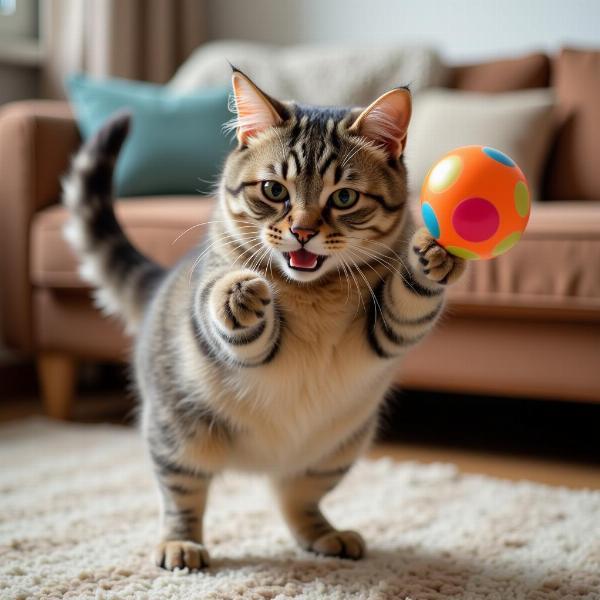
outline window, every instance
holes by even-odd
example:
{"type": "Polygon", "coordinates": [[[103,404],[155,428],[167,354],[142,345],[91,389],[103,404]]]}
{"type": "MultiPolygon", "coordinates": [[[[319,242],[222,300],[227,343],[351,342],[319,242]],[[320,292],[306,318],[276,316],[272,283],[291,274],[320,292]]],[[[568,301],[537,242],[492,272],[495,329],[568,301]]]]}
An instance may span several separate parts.
{"type": "Polygon", "coordinates": [[[38,0],[5,0],[0,0],[0,41],[4,43],[16,39],[20,40],[25,39],[29,40],[38,38],[38,12],[39,4],[38,0]]]}
{"type": "Polygon", "coordinates": [[[16,0],[0,0],[0,15],[9,15],[13,14],[16,10],[16,0]]]}

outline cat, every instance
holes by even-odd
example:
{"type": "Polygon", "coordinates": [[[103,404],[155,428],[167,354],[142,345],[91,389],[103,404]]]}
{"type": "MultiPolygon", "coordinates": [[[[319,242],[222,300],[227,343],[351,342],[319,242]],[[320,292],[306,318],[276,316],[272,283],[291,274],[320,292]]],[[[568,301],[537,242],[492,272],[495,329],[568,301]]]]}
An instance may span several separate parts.
{"type": "Polygon", "coordinates": [[[123,232],[113,212],[112,177],[114,165],[129,129],[130,115],[118,114],[81,148],[64,183],[64,202],[71,214],[65,233],[80,259],[82,276],[96,288],[96,301],[106,313],[118,315],[135,337],[132,372],[141,402],[141,425],[156,475],[161,499],[160,538],[153,554],[156,564],[167,569],[201,569],[210,563],[203,541],[203,514],[211,477],[229,469],[268,474],[290,533],[304,549],[324,555],[357,559],[365,555],[365,542],[356,531],[337,531],[319,509],[320,500],[337,485],[374,438],[379,410],[404,354],[430,331],[442,312],[446,287],[463,273],[465,262],[443,250],[425,229],[416,229],[407,207],[407,177],[403,157],[411,111],[411,93],[402,87],[387,92],[365,109],[322,108],[279,101],[267,95],[235,67],[232,76],[237,146],[226,159],[211,227],[200,250],[167,271],[136,251],[123,232]]]}

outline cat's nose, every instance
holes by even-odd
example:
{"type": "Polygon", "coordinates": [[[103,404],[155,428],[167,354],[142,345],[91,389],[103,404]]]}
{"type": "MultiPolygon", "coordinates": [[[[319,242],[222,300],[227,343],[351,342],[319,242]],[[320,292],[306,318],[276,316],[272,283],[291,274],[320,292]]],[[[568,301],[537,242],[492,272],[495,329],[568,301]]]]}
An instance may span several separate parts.
{"type": "Polygon", "coordinates": [[[298,241],[303,244],[307,243],[311,238],[318,234],[318,230],[293,225],[289,228],[291,232],[298,241]]]}

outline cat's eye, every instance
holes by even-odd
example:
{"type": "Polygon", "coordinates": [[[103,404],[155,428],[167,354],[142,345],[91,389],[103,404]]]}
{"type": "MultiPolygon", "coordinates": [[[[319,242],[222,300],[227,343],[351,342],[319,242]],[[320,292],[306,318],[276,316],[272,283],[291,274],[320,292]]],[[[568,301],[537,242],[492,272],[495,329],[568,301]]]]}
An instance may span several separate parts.
{"type": "Polygon", "coordinates": [[[266,198],[274,202],[282,202],[288,199],[289,195],[287,188],[280,183],[272,180],[264,181],[263,180],[261,188],[263,193],[266,198]]]}
{"type": "Polygon", "coordinates": [[[355,205],[359,198],[359,193],[355,190],[348,188],[341,188],[332,193],[330,197],[331,202],[336,208],[341,209],[346,209],[351,207],[355,205]]]}

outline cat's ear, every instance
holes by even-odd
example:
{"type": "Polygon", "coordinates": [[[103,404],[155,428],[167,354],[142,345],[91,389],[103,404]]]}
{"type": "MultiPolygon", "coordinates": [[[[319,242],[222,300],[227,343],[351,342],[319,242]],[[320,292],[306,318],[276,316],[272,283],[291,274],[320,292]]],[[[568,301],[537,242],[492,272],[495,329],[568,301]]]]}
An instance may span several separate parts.
{"type": "Polygon", "coordinates": [[[246,144],[248,139],[267,129],[280,123],[284,120],[283,107],[280,103],[270,98],[263,92],[243,73],[233,67],[232,83],[237,115],[236,124],[238,141],[242,144],[246,144]]]}
{"type": "Polygon", "coordinates": [[[350,128],[350,131],[366,137],[385,149],[393,158],[397,159],[402,155],[406,143],[408,127],[411,115],[412,105],[410,91],[404,88],[397,88],[382,95],[362,112],[350,128]]]}

